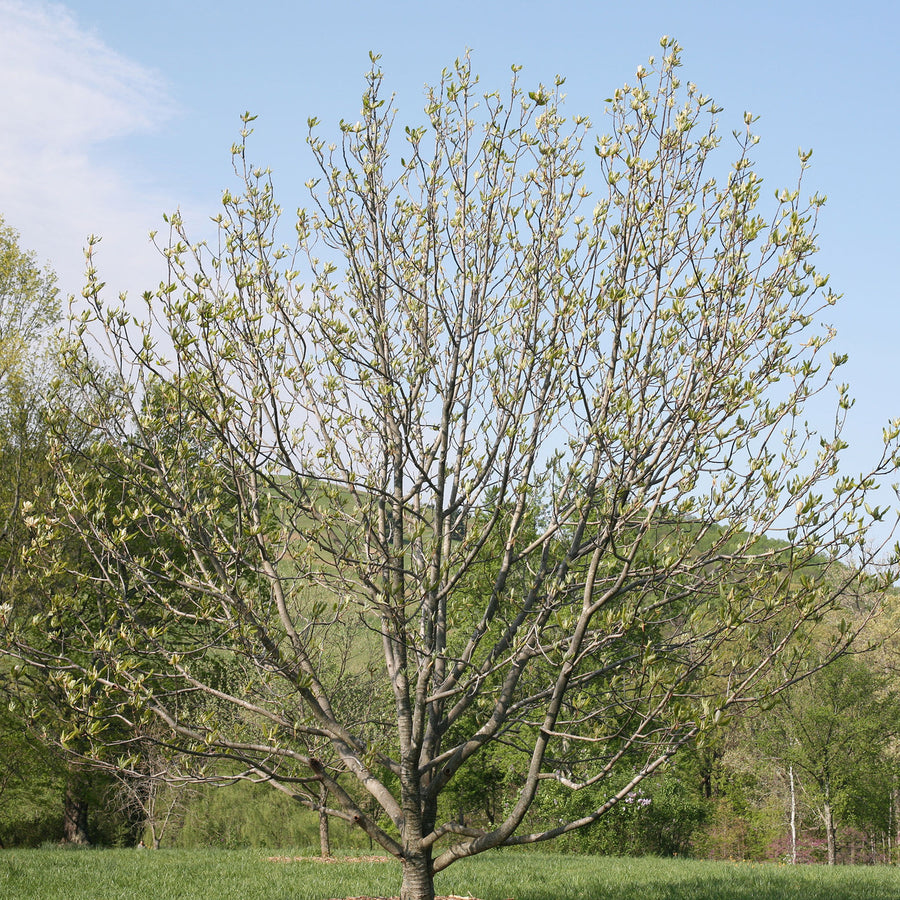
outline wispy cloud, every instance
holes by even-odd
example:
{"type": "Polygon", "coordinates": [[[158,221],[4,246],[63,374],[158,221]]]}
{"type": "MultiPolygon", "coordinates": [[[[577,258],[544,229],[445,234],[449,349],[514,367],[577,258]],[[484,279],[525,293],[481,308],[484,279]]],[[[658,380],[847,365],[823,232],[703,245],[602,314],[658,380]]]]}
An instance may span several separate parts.
{"type": "Polygon", "coordinates": [[[116,161],[105,142],[157,131],[172,115],[175,109],[162,76],[122,56],[79,23],[65,6],[32,0],[0,0],[0,215],[21,232],[23,245],[35,251],[57,269],[64,290],[75,293],[80,288],[85,238],[90,232],[104,235],[101,259],[108,284],[116,289],[147,287],[136,278],[149,276],[157,265],[155,253],[147,244],[147,231],[159,222],[160,211],[168,205],[161,186],[153,187],[152,177],[139,186],[116,161]]]}

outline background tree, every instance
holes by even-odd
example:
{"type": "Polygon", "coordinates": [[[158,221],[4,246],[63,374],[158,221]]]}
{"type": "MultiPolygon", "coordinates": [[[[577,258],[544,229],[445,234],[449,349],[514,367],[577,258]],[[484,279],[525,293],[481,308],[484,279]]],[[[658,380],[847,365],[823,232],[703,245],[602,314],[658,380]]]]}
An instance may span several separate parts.
{"type": "Polygon", "coordinates": [[[50,469],[47,463],[48,435],[45,426],[45,388],[49,376],[48,349],[49,330],[59,322],[60,307],[53,273],[48,269],[41,270],[32,255],[19,248],[18,234],[0,218],[0,604],[8,599],[19,576],[21,548],[25,539],[22,509],[24,503],[32,501],[49,479],[50,469]]]}
{"type": "Polygon", "coordinates": [[[821,819],[826,838],[828,865],[834,865],[837,859],[837,837],[839,820],[855,825],[871,836],[881,838],[889,832],[892,778],[895,767],[890,752],[896,734],[897,702],[887,682],[857,657],[844,657],[785,693],[780,703],[757,723],[757,740],[769,759],[776,758],[784,770],[792,766],[806,794],[806,804],[812,806],[821,819]]]}
{"type": "MultiPolygon", "coordinates": [[[[53,475],[48,461],[50,436],[47,426],[46,388],[52,369],[50,358],[50,329],[59,325],[60,306],[53,272],[39,267],[34,255],[20,248],[18,233],[0,218],[0,607],[8,617],[14,600],[19,613],[27,618],[38,610],[34,578],[22,559],[29,537],[26,521],[29,512],[52,492],[53,475]]],[[[65,773],[58,759],[23,731],[24,717],[15,707],[4,712],[0,741],[4,761],[4,829],[8,840],[30,840],[45,836],[58,825],[56,812],[41,813],[39,808],[65,773]]],[[[0,688],[7,706],[11,681],[11,667],[5,659],[0,665],[0,688]]]]}
{"type": "Polygon", "coordinates": [[[679,78],[679,47],[664,38],[663,57],[607,101],[609,131],[586,153],[590,122],[562,118],[560,80],[552,87],[482,95],[465,59],[429,92],[424,119],[398,135],[377,64],[369,74],[360,122],[342,122],[339,145],[309,137],[320,170],[293,249],[278,245],[279,212],[268,173],[249,164],[244,140],[235,148],[242,192],[224,195],[219,250],[191,244],[178,216],[170,218],[169,281],[147,300],[146,321],[105,302],[94,270],[64,360],[68,379],[85,390],[76,408],[93,445],[70,448],[60,433],[58,508],[45,524],[39,548],[52,557],[60,532],[78,535],[92,558],[89,573],[57,559],[59,570],[89,582],[92,613],[83,615],[71,592],[59,592],[47,615],[73,622],[54,647],[36,651],[18,634],[19,654],[56,676],[87,724],[78,736],[102,748],[108,728],[160,720],[184,752],[218,758],[240,776],[265,779],[315,810],[324,785],[334,814],[354,823],[401,862],[403,900],[431,900],[434,872],[489,848],[548,840],[597,822],[731,707],[755,702],[776,660],[798,678],[804,660],[790,657],[794,638],[837,606],[846,589],[880,591],[893,575],[872,576],[867,491],[895,467],[896,424],[871,472],[855,478],[838,471],[848,393],[838,387],[834,432],[817,434],[804,421],[805,403],[829,385],[840,357],[824,358],[831,332],[815,319],[836,300],[812,262],[820,197],[803,202],[799,188],[780,191],[771,213],[760,208],[761,181],[752,168],[752,116],[736,139],[736,161],[721,181],[715,104],[679,78]],[[509,795],[493,821],[462,825],[441,796],[500,748],[509,770],[509,795]],[[536,820],[542,794],[558,788],[595,794],[595,802],[569,819],[536,820]],[[95,476],[98,466],[116,471],[115,497],[95,476]],[[348,676],[367,687],[365,705],[344,689],[348,676]],[[230,667],[226,681],[209,673],[211,656],[230,667]],[[87,352],[97,341],[106,348],[101,370],[87,352]],[[335,650],[350,644],[344,668],[334,666],[335,650]],[[144,402],[164,383],[165,403],[144,402]]]}
{"type": "MultiPolygon", "coordinates": [[[[33,522],[48,506],[55,487],[55,475],[50,464],[49,383],[55,373],[53,329],[60,327],[60,305],[53,271],[39,266],[34,255],[20,248],[18,234],[0,218],[0,610],[0,619],[7,626],[13,617],[34,643],[41,640],[39,624],[32,619],[44,609],[45,574],[27,561],[33,522]]],[[[7,841],[33,844],[52,837],[80,844],[88,841],[88,808],[97,806],[96,832],[108,839],[121,833],[120,823],[97,804],[104,787],[103,778],[59,754],[51,739],[73,729],[65,692],[38,670],[23,670],[4,658],[0,663],[0,695],[5,709],[0,724],[0,756],[4,761],[0,778],[3,814],[0,818],[0,832],[7,841]]],[[[58,422],[62,420],[73,396],[62,391],[56,395],[58,422]]]]}

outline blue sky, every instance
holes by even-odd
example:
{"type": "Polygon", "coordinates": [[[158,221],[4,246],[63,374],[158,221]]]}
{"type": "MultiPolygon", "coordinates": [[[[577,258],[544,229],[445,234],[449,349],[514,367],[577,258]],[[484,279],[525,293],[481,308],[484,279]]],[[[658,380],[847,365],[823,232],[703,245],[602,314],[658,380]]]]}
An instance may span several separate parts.
{"type": "Polygon", "coordinates": [[[21,233],[23,244],[56,267],[67,293],[80,290],[81,249],[89,232],[103,235],[101,269],[110,289],[138,292],[158,282],[162,269],[146,237],[176,205],[201,231],[231,179],[229,151],[244,109],[259,114],[250,153],[256,162],[272,166],[282,203],[289,210],[304,202],[302,184],[313,173],[305,151],[306,117],[319,116],[325,134],[341,118],[356,119],[369,50],[378,51],[402,118],[421,111],[423,86],[469,47],[485,88],[504,86],[512,63],[522,64],[525,83],[549,82],[557,72],[566,76],[570,112],[587,113],[602,131],[603,100],[656,51],[660,35],[673,34],[684,47],[684,76],[723,105],[722,132],[740,127],[745,108],[760,116],[758,170],[772,191],[796,180],[798,147],[815,149],[806,189],[830,196],[820,222],[820,266],[846,298],[834,314],[839,348],[851,354],[845,373],[857,398],[852,427],[854,469],[872,454],[886,418],[900,415],[900,397],[895,389],[900,321],[895,260],[900,256],[900,178],[895,160],[900,127],[899,5],[889,2],[685,2],[518,2],[284,2],[80,0],[0,0],[0,214],[21,233]]]}

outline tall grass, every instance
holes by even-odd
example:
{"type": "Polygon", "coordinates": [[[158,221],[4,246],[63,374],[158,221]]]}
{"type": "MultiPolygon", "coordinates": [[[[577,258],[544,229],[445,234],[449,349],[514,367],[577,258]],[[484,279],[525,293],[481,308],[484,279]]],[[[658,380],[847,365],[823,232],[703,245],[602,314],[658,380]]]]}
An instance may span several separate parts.
{"type": "MultiPolygon", "coordinates": [[[[54,849],[0,851],[0,896],[6,900],[203,900],[234,897],[243,900],[321,900],[366,894],[385,897],[397,893],[400,875],[395,863],[321,863],[309,860],[285,862],[269,860],[267,852],[219,850],[95,850],[71,851],[54,849]]],[[[496,900],[774,900],[896,900],[900,895],[900,871],[886,867],[792,867],[767,864],[737,864],[687,860],[605,858],[529,852],[502,852],[466,860],[438,876],[437,891],[496,900]]],[[[289,857],[304,853],[290,850],[289,857]]]]}

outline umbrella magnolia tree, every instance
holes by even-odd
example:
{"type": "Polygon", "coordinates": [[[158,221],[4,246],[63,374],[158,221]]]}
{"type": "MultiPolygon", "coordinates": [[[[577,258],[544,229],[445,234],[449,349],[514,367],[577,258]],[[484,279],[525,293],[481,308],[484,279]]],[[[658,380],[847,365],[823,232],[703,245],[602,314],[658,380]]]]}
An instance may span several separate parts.
{"type": "Polygon", "coordinates": [[[895,424],[870,472],[855,478],[838,471],[848,393],[837,385],[833,426],[824,436],[805,425],[804,405],[829,386],[841,359],[826,352],[832,332],[817,319],[836,299],[812,263],[820,197],[804,200],[798,185],[761,208],[761,180],[752,167],[752,117],[746,116],[725,166],[713,101],[679,79],[679,47],[665,38],[662,56],[606,102],[606,136],[595,136],[587,118],[564,119],[560,86],[510,90],[483,94],[465,59],[428,92],[424,118],[401,130],[374,60],[358,123],[342,122],[336,144],[326,143],[312,119],[309,142],[319,167],[292,246],[284,246],[269,174],[247,163],[248,117],[234,153],[242,191],[224,194],[217,247],[192,243],[176,215],[164,247],[170,274],[140,316],[105,302],[93,267],[65,354],[67,390],[82,390],[59,441],[60,494],[53,514],[35,522],[35,550],[57,558],[61,585],[47,605],[39,642],[14,630],[20,653],[67,691],[84,724],[62,738],[129,766],[128,729],[145,736],[164,722],[170,747],[211,761],[218,776],[261,778],[310,807],[353,822],[401,863],[403,900],[429,900],[435,872],[490,848],[544,841],[594,823],[735,705],[750,703],[804,672],[803,639],[853,592],[884,590],[891,575],[872,576],[866,493],[895,466],[895,424]],[[503,797],[490,821],[466,822],[442,799],[488,761],[503,771],[503,797]],[[541,820],[542,799],[566,788],[588,799],[571,818],[541,820]]]}

